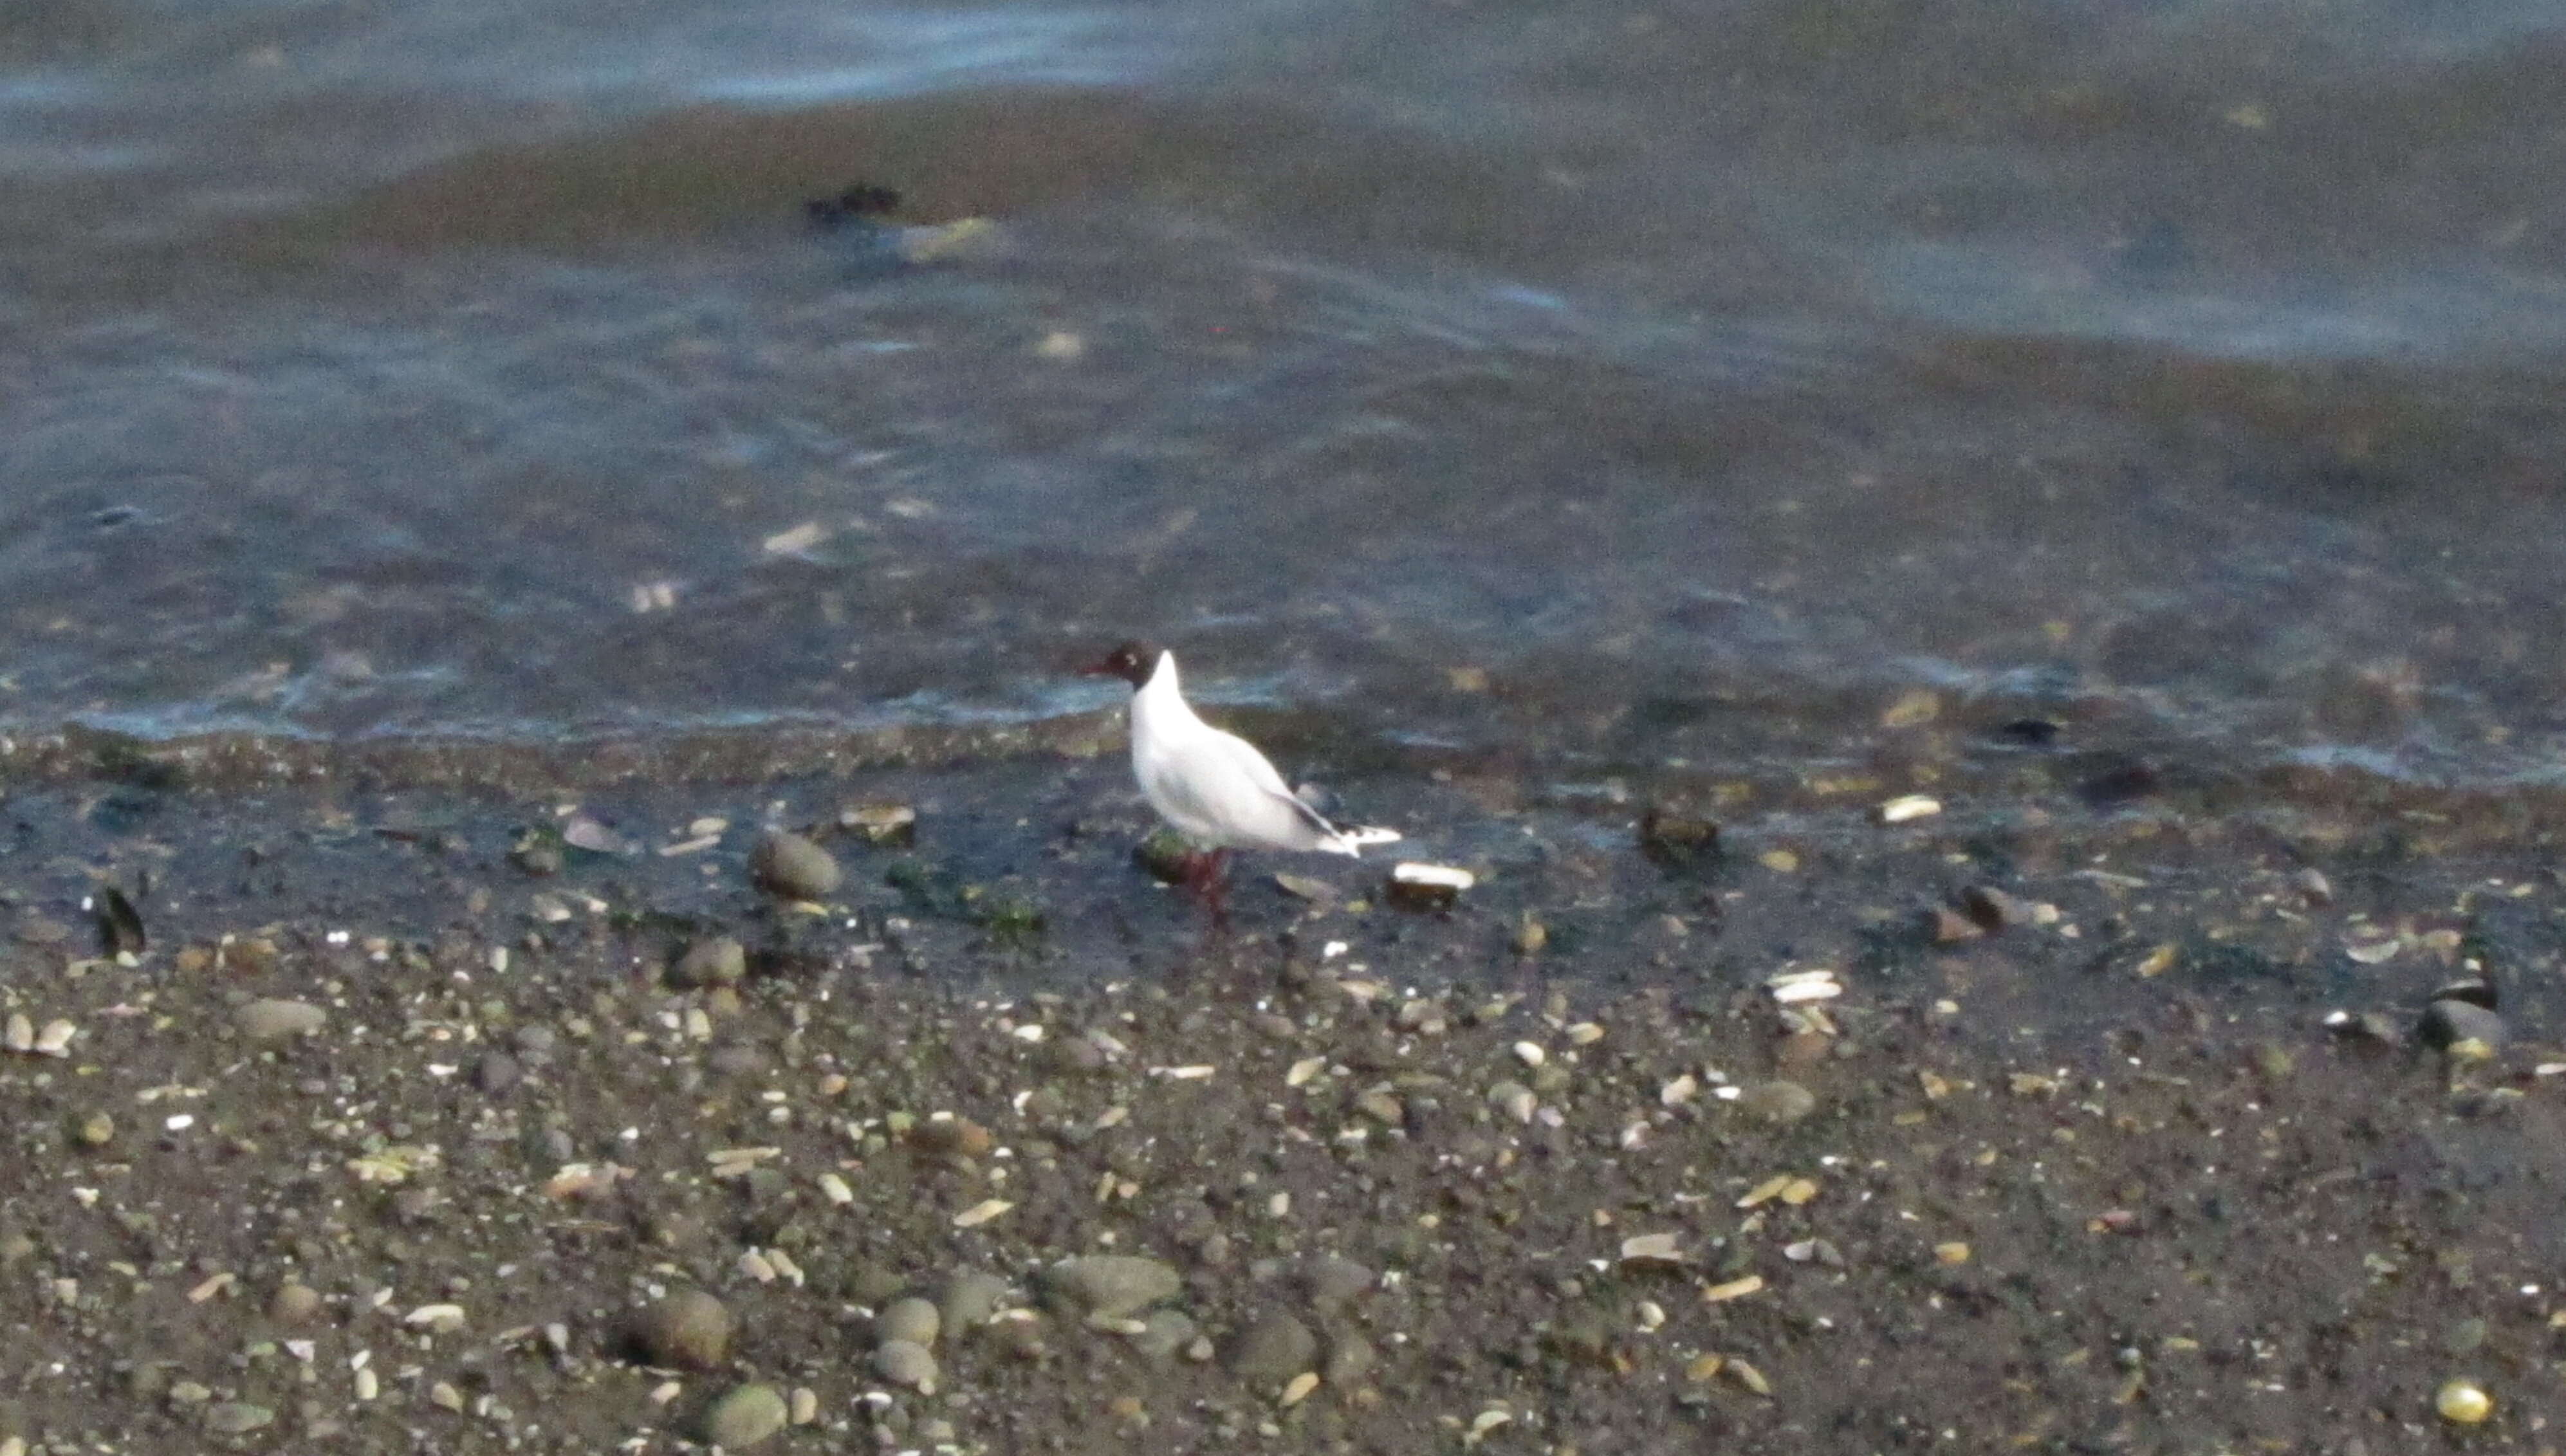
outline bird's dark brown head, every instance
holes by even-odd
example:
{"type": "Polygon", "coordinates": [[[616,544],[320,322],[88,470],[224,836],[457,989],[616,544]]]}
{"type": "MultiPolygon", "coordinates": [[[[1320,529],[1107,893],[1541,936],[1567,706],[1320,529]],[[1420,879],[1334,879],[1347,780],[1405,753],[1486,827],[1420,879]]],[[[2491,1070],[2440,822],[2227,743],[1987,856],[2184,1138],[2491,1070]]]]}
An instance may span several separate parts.
{"type": "Polygon", "coordinates": [[[1085,669],[1089,675],[1109,675],[1121,677],[1137,689],[1145,686],[1154,674],[1162,653],[1160,647],[1134,638],[1121,643],[1107,657],[1085,669]]]}

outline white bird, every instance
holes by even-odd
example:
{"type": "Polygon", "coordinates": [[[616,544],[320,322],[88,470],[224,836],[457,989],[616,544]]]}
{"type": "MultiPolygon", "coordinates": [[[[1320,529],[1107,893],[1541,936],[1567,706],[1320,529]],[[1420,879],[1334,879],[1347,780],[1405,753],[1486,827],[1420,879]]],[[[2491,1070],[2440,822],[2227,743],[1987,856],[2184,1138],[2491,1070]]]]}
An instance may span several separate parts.
{"type": "Polygon", "coordinates": [[[1122,677],[1135,688],[1131,711],[1132,762],[1139,785],[1153,808],[1186,840],[1209,853],[1188,855],[1186,882],[1220,914],[1220,881],[1230,850],[1241,849],[1359,854],[1362,846],[1397,841],[1401,836],[1390,830],[1337,827],[1290,789],[1262,752],[1239,737],[1205,723],[1183,698],[1173,653],[1147,643],[1128,640],[1089,672],[1122,677]]]}

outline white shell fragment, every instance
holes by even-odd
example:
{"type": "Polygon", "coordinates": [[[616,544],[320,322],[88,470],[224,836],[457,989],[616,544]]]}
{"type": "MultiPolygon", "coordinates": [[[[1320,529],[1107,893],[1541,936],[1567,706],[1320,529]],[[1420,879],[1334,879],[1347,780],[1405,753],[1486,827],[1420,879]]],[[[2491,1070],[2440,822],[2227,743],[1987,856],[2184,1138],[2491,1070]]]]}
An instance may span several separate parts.
{"type": "Polygon", "coordinates": [[[1836,981],[1836,974],[1831,968],[1787,973],[1769,978],[1765,986],[1778,1004],[1787,1005],[1835,999],[1843,994],[1843,987],[1836,981]]]}
{"type": "Polygon", "coordinates": [[[1681,1263],[1684,1257],[1678,1248],[1676,1235],[1668,1232],[1637,1235],[1624,1240],[1619,1253],[1624,1264],[1667,1265],[1681,1263]]]}
{"type": "Polygon", "coordinates": [[[1451,904],[1459,894],[1475,885],[1475,876],[1470,871],[1453,866],[1408,861],[1394,867],[1387,889],[1391,900],[1411,908],[1439,908],[1451,904]]]}
{"type": "Polygon", "coordinates": [[[1920,794],[1903,796],[1889,800],[1878,806],[1876,812],[1879,822],[1885,825],[1896,825],[1938,815],[1942,810],[1941,804],[1931,797],[1920,794]]]}

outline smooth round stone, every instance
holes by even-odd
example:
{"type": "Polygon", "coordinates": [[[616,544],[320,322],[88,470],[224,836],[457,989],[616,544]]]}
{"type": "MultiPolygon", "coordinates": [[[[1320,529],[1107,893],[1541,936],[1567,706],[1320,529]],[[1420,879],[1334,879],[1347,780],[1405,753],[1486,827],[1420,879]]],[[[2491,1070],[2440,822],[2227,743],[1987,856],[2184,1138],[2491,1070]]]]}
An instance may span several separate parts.
{"type": "Polygon", "coordinates": [[[1786,1123],[1800,1120],[1813,1111],[1817,1105],[1815,1095],[1796,1083],[1779,1079],[1744,1087],[1738,1100],[1740,1106],[1751,1114],[1775,1122],[1786,1123]]]}
{"type": "Polygon", "coordinates": [[[925,1346],[905,1339],[892,1339],[879,1346],[873,1356],[873,1368],[880,1377],[895,1384],[915,1388],[924,1393],[932,1393],[938,1372],[936,1359],[925,1346]]]}
{"type": "Polygon", "coordinates": [[[734,1451],[747,1449],[772,1437],[789,1423],[790,1411],[786,1397],[771,1385],[753,1383],[736,1386],[714,1401],[705,1411],[702,1421],[702,1434],[707,1442],[734,1451]]]}
{"type": "Polygon", "coordinates": [[[255,1042],[275,1042],[318,1032],[327,1021],[324,1008],[300,1001],[281,999],[260,999],[241,1006],[234,1013],[235,1025],[246,1039],[255,1042]]]}
{"type": "Polygon", "coordinates": [[[281,1325],[296,1326],[304,1324],[319,1315],[324,1303],[321,1295],[309,1286],[298,1282],[289,1282],[279,1286],[271,1296],[268,1306],[269,1317],[281,1325]]]}
{"type": "Polygon", "coordinates": [[[1260,1319],[1245,1332],[1231,1351],[1229,1362],[1233,1373],[1253,1386],[1278,1387],[1317,1365],[1318,1339],[1305,1326],[1288,1315],[1275,1312],[1260,1319]]]}
{"type": "Polygon", "coordinates": [[[755,881],[774,894],[797,899],[816,899],[837,890],[842,878],[840,867],[828,851],[804,837],[776,830],[761,838],[750,855],[750,868],[755,881]]]}
{"type": "Polygon", "coordinates": [[[274,1421],[275,1413],[270,1407],[237,1401],[216,1403],[206,1407],[203,1418],[207,1429],[219,1434],[238,1435],[266,1427],[274,1421]]]}
{"type": "Polygon", "coordinates": [[[475,1065],[473,1077],[476,1088],[487,1095],[499,1095],[511,1091],[523,1080],[524,1073],[520,1062],[505,1053],[494,1051],[483,1055],[475,1065]]]}
{"type": "Polygon", "coordinates": [[[2443,1383],[2436,1393],[2436,1409],[2445,1421],[2460,1425],[2473,1425],[2483,1422],[2493,1413],[2493,1402],[2482,1386],[2470,1379],[2456,1378],[2443,1383]]]}
{"type": "Polygon", "coordinates": [[[670,967],[668,980],[679,988],[699,988],[737,984],[744,978],[747,966],[745,947],[737,939],[725,936],[692,942],[670,967]]]}
{"type": "Polygon", "coordinates": [[[1376,1276],[1371,1269],[1338,1255],[1328,1254],[1313,1261],[1303,1270],[1303,1279],[1312,1307],[1324,1314],[1340,1309],[1371,1290],[1376,1282],[1376,1276]]]}
{"type": "Polygon", "coordinates": [[[732,1316],[719,1300],[700,1290],[682,1289],[642,1311],[636,1334],[641,1344],[653,1364],[678,1368],[712,1368],[723,1362],[733,1328],[732,1316]]]}
{"type": "Polygon", "coordinates": [[[1200,1333],[1196,1323],[1182,1312],[1161,1309],[1148,1317],[1144,1331],[1134,1338],[1134,1346],[1139,1353],[1153,1360],[1170,1360],[1191,1345],[1200,1333]]]}
{"type": "Polygon", "coordinates": [[[885,1343],[903,1341],[923,1347],[931,1346],[937,1337],[941,1317],[937,1306],[921,1298],[911,1297],[895,1301],[877,1316],[875,1330],[877,1339],[885,1343]]]}
{"type": "Polygon", "coordinates": [[[1183,1281],[1174,1267],[1156,1259],[1126,1255],[1091,1255],[1072,1258],[1045,1271],[1041,1282],[1047,1297],[1080,1313],[1107,1318],[1121,1318],[1179,1294],[1183,1281]]]}
{"type": "Polygon", "coordinates": [[[1376,1362],[1376,1349],[1362,1334],[1348,1330],[1332,1335],[1322,1372],[1323,1381],[1333,1389],[1348,1390],[1357,1387],[1376,1362]]]}
{"type": "Polygon", "coordinates": [[[2416,1036],[2427,1046],[2442,1051],[2473,1040],[2489,1050],[2501,1048],[2508,1033],[2503,1018],[2496,1012],[2471,1002],[2453,997],[2444,997],[2431,1002],[2419,1023],[2416,1036]]]}
{"type": "Polygon", "coordinates": [[[979,1327],[989,1321],[1006,1303],[1011,1293],[1008,1281],[983,1271],[958,1271],[948,1279],[939,1297],[939,1329],[959,1332],[979,1327]]]}

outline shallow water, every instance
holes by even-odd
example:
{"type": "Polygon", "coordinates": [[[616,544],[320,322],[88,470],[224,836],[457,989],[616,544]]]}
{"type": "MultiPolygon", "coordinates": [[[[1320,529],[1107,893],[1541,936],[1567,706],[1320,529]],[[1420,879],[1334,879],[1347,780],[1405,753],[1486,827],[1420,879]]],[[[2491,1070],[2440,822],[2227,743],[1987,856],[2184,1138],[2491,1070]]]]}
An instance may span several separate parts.
{"type": "Polygon", "coordinates": [[[2566,81],[2566,31],[2546,5],[2026,4],[1000,6],[865,11],[791,4],[444,3],[385,10],[255,4],[21,5],[1,19],[0,577],[9,727],[548,743],[594,735],[939,733],[1001,755],[1113,704],[1067,668],[1124,634],[1168,639],[1198,685],[1328,767],[1419,754],[1487,756],[1559,777],[1726,768],[1786,779],[1891,757],[2001,763],[2009,720],[2056,721],[2070,749],[2252,774],[2299,768],[2473,790],[2552,781],[2561,726],[2558,376],[2566,360],[2566,227],[2545,104],[2566,81]],[[924,263],[805,221],[802,204],[860,182],[899,189],[901,224],[995,223],[924,263]]]}

